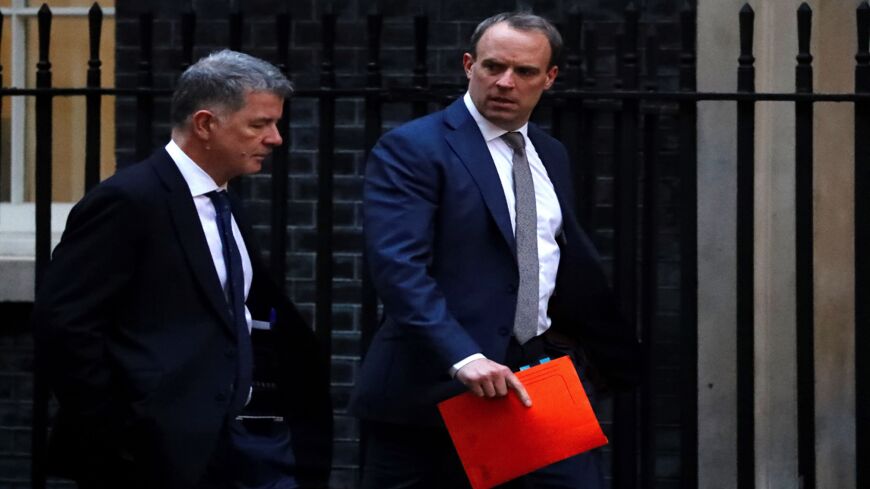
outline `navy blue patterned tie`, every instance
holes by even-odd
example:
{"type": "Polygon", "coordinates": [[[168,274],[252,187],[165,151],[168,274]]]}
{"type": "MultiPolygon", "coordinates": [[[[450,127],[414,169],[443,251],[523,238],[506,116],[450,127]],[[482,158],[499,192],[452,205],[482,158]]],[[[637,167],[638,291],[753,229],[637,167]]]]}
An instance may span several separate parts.
{"type": "Polygon", "coordinates": [[[221,240],[227,279],[226,296],[237,334],[238,360],[238,366],[236,383],[232,400],[232,406],[237,410],[241,410],[247,402],[252,381],[252,351],[250,335],[245,314],[245,306],[244,275],[241,256],[232,231],[230,202],[226,191],[212,191],[207,194],[216,209],[217,225],[221,240]]]}

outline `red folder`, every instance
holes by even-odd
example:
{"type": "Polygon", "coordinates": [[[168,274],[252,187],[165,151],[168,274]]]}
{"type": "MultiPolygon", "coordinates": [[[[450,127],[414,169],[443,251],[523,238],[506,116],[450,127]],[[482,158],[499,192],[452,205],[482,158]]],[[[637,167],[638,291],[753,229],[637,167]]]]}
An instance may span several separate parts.
{"type": "Polygon", "coordinates": [[[532,399],[533,407],[525,408],[514,392],[499,398],[480,398],[469,392],[441,402],[438,406],[473,489],[487,489],[569,457],[606,444],[608,440],[603,433],[572,363],[567,356],[516,373],[532,399]]]}

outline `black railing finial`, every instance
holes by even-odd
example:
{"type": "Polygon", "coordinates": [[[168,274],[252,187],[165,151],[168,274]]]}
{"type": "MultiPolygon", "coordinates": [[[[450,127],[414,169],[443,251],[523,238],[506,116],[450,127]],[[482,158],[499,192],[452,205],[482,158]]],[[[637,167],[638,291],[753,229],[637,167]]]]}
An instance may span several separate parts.
{"type": "Polygon", "coordinates": [[[625,9],[624,13],[625,31],[624,30],[625,50],[624,55],[626,59],[633,54],[636,54],[636,50],[638,38],[639,11],[632,1],[625,9]]]}
{"type": "Polygon", "coordinates": [[[49,57],[50,37],[51,24],[52,20],[52,13],[47,3],[43,3],[39,10],[37,15],[38,21],[39,45],[39,63],[38,67],[42,68],[49,69],[51,65],[48,61],[49,57]],[[47,63],[46,65],[42,65],[42,63],[47,63]]]}
{"type": "Polygon", "coordinates": [[[696,19],[694,8],[687,1],[680,13],[681,46],[680,49],[680,89],[690,91],[695,89],[696,82],[695,65],[696,57],[695,53],[696,19]]]}
{"type": "MultiPolygon", "coordinates": [[[[101,95],[91,93],[86,96],[86,137],[85,160],[85,191],[89,191],[99,183],[100,177],[100,144],[101,140],[100,129],[100,109],[101,95]]],[[[88,61],[87,84],[88,88],[99,88],[101,84],[101,72],[100,45],[102,29],[103,13],[99,5],[95,2],[89,10],[89,25],[90,57],[88,61]]]]}
{"type": "Polygon", "coordinates": [[[696,23],[695,11],[691,4],[687,2],[680,11],[681,46],[681,61],[684,54],[690,54],[694,60],[696,26],[695,21],[696,23]]]}
{"type": "Polygon", "coordinates": [[[291,38],[292,25],[290,13],[285,9],[276,15],[275,28],[277,51],[277,66],[281,72],[288,76],[291,63],[289,52],[289,46],[291,38]]]}
{"type": "Polygon", "coordinates": [[[646,78],[645,89],[652,91],[656,90],[657,85],[658,61],[659,47],[658,36],[654,26],[650,28],[646,38],[646,56],[645,60],[646,78]]]}
{"type": "Polygon", "coordinates": [[[138,68],[138,87],[143,91],[137,96],[136,111],[136,160],[142,160],[151,152],[152,140],[151,140],[153,124],[153,97],[146,93],[153,85],[152,56],[153,12],[144,12],[139,15],[140,53],[138,68]]]}
{"type": "Polygon", "coordinates": [[[331,88],[335,86],[334,58],[336,35],[335,36],[336,20],[336,15],[332,12],[331,3],[327,7],[327,12],[322,15],[322,54],[320,80],[321,80],[321,87],[326,88],[331,88]]]}
{"type": "Polygon", "coordinates": [[[856,21],[857,19],[858,49],[855,57],[857,62],[855,69],[855,92],[862,93],[870,92],[870,46],[867,45],[870,43],[870,6],[866,0],[857,9],[856,21]]]}
{"type": "Polygon", "coordinates": [[[181,20],[182,59],[181,66],[182,71],[186,70],[193,62],[193,51],[195,35],[196,21],[196,15],[192,8],[182,13],[181,20]]]}
{"type": "Polygon", "coordinates": [[[414,21],[415,55],[415,66],[413,72],[413,85],[418,88],[425,87],[427,83],[428,76],[427,61],[428,27],[428,17],[422,14],[415,16],[414,21]]]}
{"type": "Polygon", "coordinates": [[[801,64],[807,64],[812,61],[812,57],[810,53],[811,23],[812,19],[812,10],[806,2],[803,2],[798,9],[797,13],[798,21],[798,39],[799,51],[798,62],[801,64]]]}
{"type": "Polygon", "coordinates": [[[243,14],[239,5],[237,4],[234,10],[229,14],[229,41],[228,45],[231,50],[237,51],[241,51],[243,43],[243,14]]]}
{"type": "Polygon", "coordinates": [[[89,30],[90,52],[89,68],[99,68],[101,64],[99,58],[99,51],[103,16],[103,12],[98,3],[96,1],[89,10],[88,19],[89,17],[89,30]]]}
{"type": "Polygon", "coordinates": [[[381,36],[383,19],[381,14],[377,13],[367,15],[368,58],[366,80],[366,86],[370,88],[376,88],[381,86],[380,58],[381,36]]]}
{"type": "Polygon", "coordinates": [[[798,22],[798,49],[796,73],[796,91],[803,93],[808,93],[812,91],[812,69],[811,65],[813,58],[810,52],[812,10],[806,2],[800,5],[797,12],[798,22]]]}
{"type": "Polygon", "coordinates": [[[582,63],[582,50],[583,16],[579,11],[574,11],[568,15],[567,25],[564,30],[565,50],[564,64],[566,69],[567,78],[571,85],[580,88],[583,82],[582,63]]]}
{"type": "Polygon", "coordinates": [[[754,10],[747,2],[741,9],[739,15],[740,37],[740,57],[738,60],[741,66],[747,66],[754,63],[754,58],[752,53],[754,38],[754,10]]]}
{"type": "Polygon", "coordinates": [[[859,65],[870,65],[870,50],[868,50],[868,42],[870,42],[870,5],[866,0],[859,5],[856,14],[857,28],[858,50],[856,56],[856,60],[859,65]]]}
{"type": "Polygon", "coordinates": [[[150,76],[152,53],[153,14],[150,12],[142,12],[139,17],[139,32],[140,36],[139,43],[140,52],[139,63],[139,68],[140,82],[145,71],[150,76]]]}
{"type": "MultiPolygon", "coordinates": [[[[4,13],[0,12],[0,40],[2,40],[2,38],[3,24],[5,19],[3,14],[4,13]]],[[[2,87],[2,74],[3,68],[2,64],[0,64],[0,87],[2,87]]],[[[2,100],[0,100],[0,104],[2,104],[2,100]]]]}
{"type": "Polygon", "coordinates": [[[594,27],[588,25],[584,31],[585,71],[585,76],[583,83],[587,89],[596,87],[597,83],[596,79],[597,67],[597,34],[594,27]]]}
{"type": "Polygon", "coordinates": [[[639,12],[633,2],[626,7],[624,14],[624,32],[622,38],[622,48],[621,52],[622,66],[622,70],[620,74],[622,88],[630,90],[636,89],[638,85],[638,44],[639,12]]]}
{"type": "Polygon", "coordinates": [[[742,8],[739,14],[740,38],[740,55],[738,59],[738,91],[754,91],[754,66],[753,45],[754,11],[747,2],[742,8]]]}

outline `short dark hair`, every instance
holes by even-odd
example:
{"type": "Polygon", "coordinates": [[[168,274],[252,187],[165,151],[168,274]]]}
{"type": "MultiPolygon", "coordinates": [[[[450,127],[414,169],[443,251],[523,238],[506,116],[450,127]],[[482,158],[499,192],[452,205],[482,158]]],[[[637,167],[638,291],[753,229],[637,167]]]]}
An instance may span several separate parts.
{"type": "Polygon", "coordinates": [[[242,108],[248,93],[258,91],[270,92],[282,98],[288,97],[293,91],[291,83],[275,66],[261,59],[242,53],[225,49],[211,54],[199,60],[184,71],[179,80],[172,97],[171,104],[170,117],[173,127],[183,126],[191,115],[200,109],[220,107],[234,112],[242,108]]]}
{"type": "Polygon", "coordinates": [[[541,32],[547,37],[551,50],[551,55],[548,68],[560,64],[563,46],[562,36],[552,23],[540,16],[527,12],[504,12],[492,16],[484,20],[477,26],[470,39],[470,52],[473,57],[477,57],[476,49],[479,41],[487,29],[498,23],[505,22],[512,28],[524,31],[536,30],[541,32]]]}

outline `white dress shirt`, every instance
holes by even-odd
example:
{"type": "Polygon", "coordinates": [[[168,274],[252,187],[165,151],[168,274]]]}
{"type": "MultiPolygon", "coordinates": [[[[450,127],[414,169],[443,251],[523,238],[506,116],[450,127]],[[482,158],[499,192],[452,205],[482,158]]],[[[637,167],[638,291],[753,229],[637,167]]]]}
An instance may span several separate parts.
{"type": "MultiPolygon", "coordinates": [[[[553,185],[541,160],[528,136],[528,123],[514,131],[521,133],[525,141],[525,149],[534,185],[537,216],[537,241],[539,268],[539,307],[537,335],[543,334],[550,326],[551,322],[547,310],[549,301],[554,291],[560,256],[560,250],[556,238],[562,227],[562,212],[553,185]]],[[[493,160],[501,182],[510,217],[511,224],[515,231],[516,214],[512,167],[513,151],[501,137],[508,132],[489,121],[479,112],[471,99],[470,94],[466,93],[463,99],[467,108],[476,122],[483,136],[493,160]]],[[[475,354],[455,364],[451,370],[451,375],[471,361],[485,357],[481,354],[475,354]]]]}
{"type": "MultiPolygon", "coordinates": [[[[226,192],[226,185],[219,187],[206,172],[184,153],[174,141],[170,141],[165,148],[181,173],[189,188],[205,235],[215,269],[225,296],[228,292],[227,283],[227,276],[221,240],[216,221],[216,211],[211,199],[206,195],[212,191],[221,189],[226,192]]],[[[235,218],[231,217],[232,231],[241,256],[244,279],[244,297],[247,298],[252,282],[252,267],[250,257],[235,218]]],[[[245,314],[246,322],[250,330],[252,323],[251,313],[245,305],[245,314]]]]}

